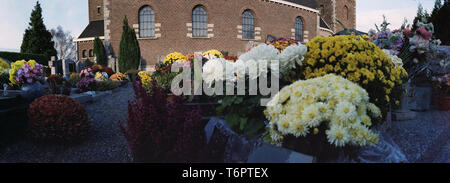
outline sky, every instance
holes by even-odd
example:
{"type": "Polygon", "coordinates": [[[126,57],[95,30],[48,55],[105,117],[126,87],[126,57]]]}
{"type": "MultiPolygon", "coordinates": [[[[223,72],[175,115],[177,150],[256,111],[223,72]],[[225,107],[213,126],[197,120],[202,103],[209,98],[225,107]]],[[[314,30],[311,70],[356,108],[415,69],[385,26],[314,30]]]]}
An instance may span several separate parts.
{"type": "MultiPolygon", "coordinates": [[[[434,0],[357,0],[357,29],[366,32],[373,28],[375,23],[380,24],[383,20],[382,16],[386,15],[388,21],[392,23],[391,28],[400,27],[406,17],[411,23],[417,12],[417,7],[420,2],[423,5],[424,9],[430,12],[434,5],[434,0]]],[[[0,0],[0,51],[19,51],[24,31],[28,26],[30,15],[33,8],[37,0],[0,0]]],[[[70,31],[74,38],[79,36],[88,23],[88,0],[40,0],[43,11],[44,22],[48,30],[61,25],[65,31],[70,31]]]]}

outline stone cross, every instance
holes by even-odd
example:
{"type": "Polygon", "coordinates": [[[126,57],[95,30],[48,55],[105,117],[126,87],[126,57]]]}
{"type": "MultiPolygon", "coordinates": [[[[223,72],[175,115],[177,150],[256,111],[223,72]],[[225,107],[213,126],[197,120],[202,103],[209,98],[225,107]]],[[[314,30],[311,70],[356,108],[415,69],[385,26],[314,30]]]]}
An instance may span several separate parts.
{"type": "Polygon", "coordinates": [[[48,64],[51,69],[51,74],[53,75],[57,73],[57,67],[55,61],[56,63],[56,57],[54,56],[52,56],[50,61],[48,63],[50,64],[48,64]]]}

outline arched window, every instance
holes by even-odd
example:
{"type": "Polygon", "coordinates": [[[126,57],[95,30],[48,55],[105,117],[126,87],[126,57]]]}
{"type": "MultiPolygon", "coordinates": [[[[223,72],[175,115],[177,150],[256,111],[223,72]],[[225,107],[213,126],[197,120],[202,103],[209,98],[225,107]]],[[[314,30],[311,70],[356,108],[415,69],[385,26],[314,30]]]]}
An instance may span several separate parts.
{"type": "Polygon", "coordinates": [[[193,37],[206,37],[207,35],[207,13],[204,7],[202,6],[198,6],[194,8],[192,12],[192,25],[193,37]]]}
{"type": "Polygon", "coordinates": [[[86,58],[87,57],[86,54],[86,50],[83,50],[82,53],[82,58],[86,58]]]}
{"type": "Polygon", "coordinates": [[[347,21],[349,18],[349,10],[348,6],[345,5],[344,8],[344,16],[345,14],[347,21]]]}
{"type": "Polygon", "coordinates": [[[145,6],[139,10],[139,37],[144,38],[150,37],[154,37],[155,35],[155,15],[153,9],[149,6],[145,6]]]}
{"type": "Polygon", "coordinates": [[[299,41],[303,41],[303,21],[301,17],[297,17],[295,21],[295,39],[299,41]]]}
{"type": "Polygon", "coordinates": [[[243,12],[242,19],[242,27],[243,39],[254,39],[255,37],[255,22],[253,13],[249,10],[247,10],[243,12]]]}
{"type": "Polygon", "coordinates": [[[94,54],[92,49],[90,49],[89,52],[89,57],[94,57],[94,54]]]}

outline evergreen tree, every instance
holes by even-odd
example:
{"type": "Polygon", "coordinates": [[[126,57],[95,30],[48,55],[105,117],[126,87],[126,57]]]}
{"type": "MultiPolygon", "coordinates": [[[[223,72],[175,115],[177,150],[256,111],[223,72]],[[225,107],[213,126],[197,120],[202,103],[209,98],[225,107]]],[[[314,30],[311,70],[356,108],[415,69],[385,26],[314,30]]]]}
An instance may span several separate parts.
{"type": "MultiPolygon", "coordinates": [[[[413,29],[416,29],[417,28],[416,25],[418,21],[422,21],[423,23],[424,19],[426,21],[430,19],[430,14],[425,10],[423,8],[422,4],[419,4],[417,14],[413,22],[413,29]]],[[[426,23],[425,21],[424,23],[426,23]]]]}
{"type": "Polygon", "coordinates": [[[450,16],[450,4],[448,0],[445,0],[443,4],[440,0],[437,0],[431,17],[430,20],[433,24],[435,28],[435,37],[441,40],[443,45],[450,45],[450,30],[450,23],[448,19],[450,16]]]}
{"type": "MultiPolygon", "coordinates": [[[[47,30],[43,20],[42,13],[42,9],[39,2],[37,2],[31,14],[29,26],[25,31],[21,47],[21,53],[42,54],[46,55],[49,59],[52,56],[56,56],[57,52],[54,47],[54,43],[52,40],[52,34],[47,30]]],[[[46,65],[49,63],[39,63],[46,65]]]]}
{"type": "Polygon", "coordinates": [[[107,60],[105,48],[102,41],[97,37],[95,37],[94,44],[94,52],[97,62],[97,64],[104,66],[107,66],[107,60]]]}
{"type": "Polygon", "coordinates": [[[129,26],[128,21],[126,15],[123,22],[123,29],[122,36],[119,47],[119,57],[118,55],[119,68],[120,72],[125,72],[129,70],[134,70],[138,69],[140,62],[141,55],[140,54],[140,49],[138,41],[136,36],[136,32],[129,26]]]}

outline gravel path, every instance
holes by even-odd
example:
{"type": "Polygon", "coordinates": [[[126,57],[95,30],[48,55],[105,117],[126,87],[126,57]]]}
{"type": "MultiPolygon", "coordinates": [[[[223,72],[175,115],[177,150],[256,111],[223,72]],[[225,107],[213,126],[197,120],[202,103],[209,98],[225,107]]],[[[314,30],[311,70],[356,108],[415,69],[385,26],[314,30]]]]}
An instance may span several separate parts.
{"type": "Polygon", "coordinates": [[[65,163],[74,162],[74,163],[83,162],[109,163],[116,162],[132,162],[132,158],[129,152],[126,140],[122,135],[118,126],[119,119],[123,122],[127,116],[127,107],[128,101],[133,99],[134,94],[130,83],[128,86],[117,89],[112,95],[108,95],[104,98],[91,104],[84,104],[85,107],[89,114],[89,120],[91,123],[92,131],[89,137],[82,142],[77,144],[53,145],[39,145],[24,139],[0,150],[0,162],[61,162],[65,163]]]}
{"type": "Polygon", "coordinates": [[[388,132],[406,156],[409,162],[425,162],[429,163],[434,162],[449,162],[449,147],[448,149],[450,130],[450,111],[443,111],[431,110],[433,111],[421,112],[417,112],[417,117],[415,120],[403,121],[393,121],[393,127],[388,132]],[[447,147],[445,151],[445,147],[447,143],[447,147]]]}

